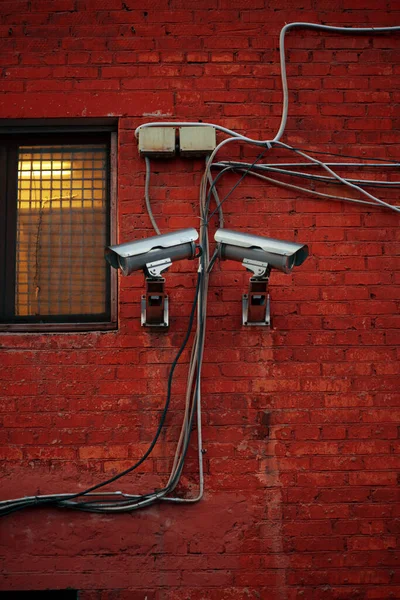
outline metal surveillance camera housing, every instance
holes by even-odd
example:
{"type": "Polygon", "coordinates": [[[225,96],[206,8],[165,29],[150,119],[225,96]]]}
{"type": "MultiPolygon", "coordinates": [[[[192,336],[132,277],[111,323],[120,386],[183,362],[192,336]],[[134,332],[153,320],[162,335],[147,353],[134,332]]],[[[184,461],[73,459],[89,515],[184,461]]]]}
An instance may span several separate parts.
{"type": "Polygon", "coordinates": [[[173,262],[184,259],[192,259],[196,257],[198,233],[194,228],[188,228],[169,233],[146,238],[112,246],[105,249],[105,257],[111,266],[122,271],[123,275],[129,275],[136,271],[143,270],[146,277],[146,294],[141,297],[141,322],[142,326],[162,328],[167,328],[169,324],[168,309],[168,297],[164,291],[165,279],[161,277],[161,273],[169,268],[173,262]]]}
{"type": "Polygon", "coordinates": [[[108,247],[105,251],[105,259],[115,268],[120,269],[124,275],[129,275],[134,272],[139,270],[143,270],[147,276],[156,277],[163,271],[170,267],[172,263],[178,260],[195,258],[196,252],[196,246],[195,242],[198,238],[198,232],[193,228],[188,228],[165,234],[153,236],[143,239],[133,241],[108,247]]]}
{"type": "Polygon", "coordinates": [[[309,253],[307,245],[245,233],[224,229],[218,229],[214,236],[218,244],[218,255],[221,260],[232,260],[240,262],[247,269],[254,273],[250,280],[249,293],[243,296],[242,311],[242,319],[243,325],[257,325],[270,326],[270,303],[267,288],[270,272],[275,269],[287,274],[291,273],[295,266],[300,266],[306,259],[309,253]]]}
{"type": "Polygon", "coordinates": [[[246,261],[246,269],[253,261],[268,265],[269,269],[276,269],[287,274],[291,272],[293,267],[301,265],[308,256],[308,247],[307,245],[245,233],[224,229],[218,229],[215,235],[215,239],[218,243],[219,256],[223,260],[233,260],[242,262],[246,261]]]}

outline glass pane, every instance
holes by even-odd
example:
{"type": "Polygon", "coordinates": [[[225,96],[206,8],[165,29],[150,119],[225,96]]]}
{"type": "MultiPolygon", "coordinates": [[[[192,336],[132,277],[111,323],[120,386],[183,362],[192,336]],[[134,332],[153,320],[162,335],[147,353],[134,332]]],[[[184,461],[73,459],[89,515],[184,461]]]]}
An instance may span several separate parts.
{"type": "Polygon", "coordinates": [[[103,250],[106,244],[107,214],[107,149],[105,145],[87,146],[63,146],[23,147],[19,148],[16,284],[16,315],[27,316],[103,314],[107,310],[106,293],[106,281],[107,273],[103,250]]]}

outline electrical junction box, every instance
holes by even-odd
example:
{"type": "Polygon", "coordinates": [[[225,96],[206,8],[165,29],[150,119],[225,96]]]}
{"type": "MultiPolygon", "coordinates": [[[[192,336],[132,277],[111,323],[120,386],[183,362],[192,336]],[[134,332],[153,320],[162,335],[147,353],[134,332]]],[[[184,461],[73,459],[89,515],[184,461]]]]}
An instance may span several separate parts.
{"type": "Polygon", "coordinates": [[[210,154],[216,148],[216,130],[210,126],[191,126],[189,127],[181,127],[179,130],[179,142],[180,154],[183,156],[193,157],[198,156],[204,156],[210,154]]]}
{"type": "Polygon", "coordinates": [[[174,127],[145,127],[139,130],[139,152],[141,156],[156,157],[162,157],[173,156],[175,153],[175,143],[176,131],[174,127]]]}

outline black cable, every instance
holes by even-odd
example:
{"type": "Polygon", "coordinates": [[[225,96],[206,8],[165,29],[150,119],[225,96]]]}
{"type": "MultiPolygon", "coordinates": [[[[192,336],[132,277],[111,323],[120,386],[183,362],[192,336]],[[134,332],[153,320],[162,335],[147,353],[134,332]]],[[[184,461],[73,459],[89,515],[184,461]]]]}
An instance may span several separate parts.
{"type": "Polygon", "coordinates": [[[348,158],[352,158],[362,160],[368,160],[372,161],[381,162],[391,163],[394,165],[400,165],[400,162],[380,158],[370,157],[364,157],[335,153],[324,151],[313,150],[305,148],[299,147],[292,147],[291,145],[291,149],[294,150],[302,151],[314,154],[318,154],[334,156],[348,158]]]}
{"type": "MultiPolygon", "coordinates": [[[[288,177],[297,177],[323,183],[335,185],[342,185],[342,183],[335,178],[321,175],[291,171],[277,167],[272,167],[265,164],[260,164],[253,167],[256,170],[266,171],[268,173],[274,173],[288,177]]],[[[360,180],[356,180],[359,187],[384,187],[388,189],[396,189],[400,187],[400,183],[391,185],[386,185],[390,182],[376,180],[367,182],[360,180]]],[[[233,162],[230,166],[232,170],[243,171],[246,167],[246,163],[233,162]]],[[[223,161],[222,163],[214,163],[213,166],[220,165],[226,170],[228,168],[223,161]]],[[[354,180],[349,179],[352,183],[354,180]]]]}
{"type": "MultiPolygon", "coordinates": [[[[191,408],[188,429],[189,434],[186,438],[180,458],[174,476],[167,486],[148,494],[129,499],[122,500],[118,502],[118,506],[126,506],[126,511],[119,512],[127,512],[135,509],[135,505],[139,504],[154,494],[167,494],[174,489],[181,475],[189,445],[190,439],[190,434],[193,424],[197,406],[201,371],[199,368],[202,349],[202,341],[204,334],[204,320],[201,312],[199,315],[199,335],[200,341],[197,348],[197,362],[198,366],[196,376],[196,381],[194,393],[194,401],[191,408]]],[[[96,509],[89,506],[88,501],[71,506],[65,506],[68,508],[81,509],[89,512],[108,513],[107,509],[104,510],[100,507],[96,509]]],[[[204,274],[204,260],[202,256],[201,261],[201,274],[204,274]]],[[[153,504],[160,499],[154,498],[146,506],[153,504]]],[[[204,278],[199,274],[198,281],[204,282],[204,278]]],[[[199,289],[201,288],[201,283],[199,289]]]]}
{"type": "MultiPolygon", "coordinates": [[[[148,457],[156,445],[166,418],[171,398],[172,382],[173,374],[180,357],[184,350],[191,334],[202,277],[202,273],[198,273],[195,295],[190,315],[188,328],[185,337],[171,366],[168,379],[167,396],[156,433],[149,447],[140,460],[130,467],[112,477],[105,481],[90,487],[83,491],[78,493],[69,495],[68,497],[62,496],[43,499],[39,497],[35,500],[27,500],[25,505],[22,498],[20,503],[2,508],[0,504],[0,516],[4,516],[13,512],[29,506],[39,506],[51,504],[62,506],[62,503],[87,494],[107,485],[130,473],[140,466],[148,457]]],[[[140,497],[150,497],[152,493],[140,497]]]]}
{"type": "MultiPolygon", "coordinates": [[[[71,505],[65,504],[76,498],[84,496],[113,482],[130,473],[140,466],[149,456],[157,442],[163,426],[169,406],[171,394],[172,378],[177,363],[188,341],[192,328],[197,301],[202,283],[204,279],[204,258],[201,259],[202,268],[198,275],[195,296],[190,317],[189,326],[184,340],[174,360],[170,370],[168,381],[168,388],[166,401],[155,436],[148,449],[137,463],[105,481],[90,487],[83,491],[75,494],[59,496],[55,495],[51,498],[42,499],[38,497],[34,499],[28,499],[24,502],[23,498],[0,509],[0,516],[4,516],[21,509],[34,506],[53,505],[66,508],[71,508],[95,512],[109,512],[103,507],[94,508],[93,504],[100,502],[100,500],[85,502],[79,502],[71,505]]],[[[193,403],[191,409],[188,429],[189,433],[186,437],[183,448],[174,477],[165,488],[137,497],[133,503],[132,499],[116,501],[119,506],[126,505],[128,510],[134,510],[134,504],[138,505],[155,494],[165,494],[174,488],[179,480],[183,467],[190,440],[190,433],[193,423],[198,397],[200,382],[200,365],[202,349],[202,344],[198,343],[198,363],[193,403]]],[[[206,228],[212,216],[220,209],[223,202],[227,199],[257,162],[265,155],[265,149],[249,167],[208,218],[204,224],[206,228]]],[[[211,185],[207,198],[205,215],[208,211],[212,192],[218,180],[223,175],[222,171],[211,185]]],[[[199,314],[199,332],[200,340],[203,340],[204,330],[203,314],[199,314]]],[[[159,498],[153,498],[148,505],[156,502],[159,498]]],[[[225,171],[232,170],[232,167],[227,167],[225,171]]]]}
{"type": "MultiPolygon", "coordinates": [[[[265,154],[266,150],[266,148],[245,171],[237,182],[220,202],[219,207],[218,207],[212,211],[208,218],[206,222],[207,226],[211,219],[217,211],[222,205],[229,197],[238,186],[244,178],[255,165],[258,161],[262,159],[265,154]]],[[[216,178],[215,183],[217,179],[218,178],[216,178]]]]}
{"type": "MultiPolygon", "coordinates": [[[[228,171],[234,170],[234,168],[233,167],[229,165],[217,174],[216,178],[213,181],[208,191],[208,193],[206,199],[204,210],[203,219],[205,221],[208,210],[208,209],[213,191],[215,188],[217,183],[222,176],[228,171]]],[[[221,201],[219,205],[217,205],[216,211],[220,211],[221,201]]]]}
{"type": "MultiPolygon", "coordinates": [[[[199,341],[197,347],[197,368],[194,398],[190,411],[190,415],[187,430],[189,433],[186,438],[183,447],[182,453],[177,466],[174,476],[168,485],[151,493],[134,498],[121,500],[118,501],[118,507],[126,506],[126,510],[122,510],[118,512],[129,512],[143,507],[138,505],[155,494],[159,494],[164,496],[174,489],[181,475],[189,445],[194,418],[198,401],[201,372],[200,366],[203,342],[205,331],[205,325],[202,312],[200,307],[199,318],[199,341]]],[[[90,502],[81,502],[75,505],[67,506],[69,505],[58,504],[67,508],[78,509],[89,512],[105,513],[109,514],[112,512],[103,507],[93,507],[90,502]]],[[[199,306],[201,307],[203,300],[202,295],[204,291],[202,285],[205,280],[204,276],[205,272],[204,255],[203,251],[200,261],[201,267],[201,272],[198,277],[199,291],[196,290],[196,298],[200,294],[199,306]]],[[[206,231],[205,227],[202,233],[201,243],[204,247],[206,240],[206,231]]],[[[146,508],[160,500],[156,497],[146,504],[146,508]]]]}
{"type": "MultiPolygon", "coordinates": [[[[163,488],[147,494],[139,496],[134,499],[128,499],[117,502],[119,506],[123,505],[127,505],[127,511],[132,510],[135,504],[139,504],[148,498],[155,494],[166,494],[174,488],[183,468],[187,452],[190,439],[190,435],[188,435],[178,465],[175,475],[169,484],[163,488]]],[[[198,389],[200,381],[200,372],[198,369],[196,377],[196,382],[195,401],[192,406],[190,416],[188,431],[190,432],[192,427],[198,395],[198,389]]],[[[201,271],[198,275],[195,298],[192,309],[191,317],[194,317],[194,310],[203,280],[202,275],[204,271],[203,257],[201,261],[203,267],[201,271]]],[[[84,502],[68,508],[74,508],[96,512],[105,512],[101,508],[92,510],[87,506],[91,503],[84,502]]],[[[184,348],[183,343],[172,366],[171,372],[175,365],[184,348]]],[[[204,325],[202,315],[200,315],[200,336],[204,329],[204,325]]],[[[187,332],[190,334],[193,322],[193,318],[187,332]]],[[[158,498],[154,498],[147,506],[158,501],[158,498]]],[[[200,357],[201,344],[198,348],[198,361],[200,357]]]]}
{"type": "MultiPolygon", "coordinates": [[[[219,217],[220,223],[223,223],[224,218],[223,216],[223,212],[219,204],[219,199],[214,180],[211,173],[211,169],[209,169],[207,174],[207,170],[204,174],[204,177],[208,180],[209,185],[210,183],[210,191],[213,195],[217,206],[218,207],[219,217]]],[[[201,218],[204,220],[203,208],[200,203],[201,218]]],[[[206,161],[206,165],[207,167],[208,163],[210,156],[207,156],[206,161]]]]}
{"type": "Polygon", "coordinates": [[[211,272],[211,271],[216,260],[218,256],[218,250],[217,247],[214,251],[214,252],[208,266],[207,271],[208,273],[211,272]]]}
{"type": "MultiPolygon", "coordinates": [[[[128,510],[134,510],[134,505],[142,502],[142,501],[156,493],[165,495],[174,489],[183,469],[186,456],[190,440],[190,434],[193,424],[195,412],[195,408],[197,407],[198,393],[200,382],[200,369],[197,368],[195,389],[194,394],[194,401],[191,408],[189,421],[187,431],[188,429],[189,434],[186,438],[183,448],[174,476],[167,486],[146,495],[141,496],[134,499],[128,499],[119,503],[119,506],[126,505],[128,510]]],[[[200,365],[201,351],[202,347],[201,342],[204,332],[204,322],[202,312],[199,315],[199,331],[200,343],[198,343],[198,349],[197,364],[200,365]]],[[[201,276],[204,272],[204,259],[202,254],[201,261],[201,272],[198,277],[198,291],[196,288],[196,300],[201,290],[201,285],[205,279],[201,276]]],[[[83,507],[83,505],[89,503],[78,503],[77,508],[83,507]]],[[[152,504],[158,501],[158,498],[154,498],[151,503],[152,504]]]]}

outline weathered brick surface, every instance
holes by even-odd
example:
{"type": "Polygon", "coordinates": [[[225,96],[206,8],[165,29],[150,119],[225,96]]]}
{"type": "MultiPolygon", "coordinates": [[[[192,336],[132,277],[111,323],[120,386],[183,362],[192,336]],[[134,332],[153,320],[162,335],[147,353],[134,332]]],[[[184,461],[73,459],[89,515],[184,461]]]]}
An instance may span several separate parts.
{"type": "MultiPolygon", "coordinates": [[[[218,264],[211,277],[208,326],[203,385],[206,494],[201,504],[183,507],[160,505],[134,515],[111,517],[43,510],[16,514],[1,522],[2,589],[77,588],[82,600],[295,600],[366,600],[400,598],[398,472],[400,277],[398,215],[378,209],[314,199],[248,178],[225,204],[226,226],[248,228],[261,234],[309,242],[312,257],[290,276],[274,274],[271,280],[273,330],[241,329],[241,298],[249,276],[235,263],[218,264]]],[[[120,240],[152,234],[144,206],[144,162],[138,158],[133,132],[140,123],[161,118],[212,121],[259,138],[275,135],[281,115],[278,39],[280,28],[289,21],[308,21],[347,26],[392,25],[400,22],[397,1],[235,0],[106,0],[18,0],[0,2],[0,118],[87,117],[119,116],[118,181],[120,240]]],[[[0,377],[2,498],[69,490],[95,483],[124,468],[141,455],[152,438],[165,394],[168,369],[186,328],[195,277],[192,263],[174,265],[167,279],[171,305],[171,328],[167,335],[141,331],[139,302],[143,281],[140,273],[120,281],[120,330],[107,333],[63,334],[0,334],[0,377]]],[[[296,29],[286,39],[291,106],[284,141],[296,146],[346,154],[399,159],[399,35],[347,37],[296,29]]],[[[197,194],[203,163],[189,159],[154,163],[151,193],[155,215],[162,230],[198,225],[197,194]]],[[[177,373],[168,426],[158,446],[136,475],[119,482],[114,489],[144,492],[164,484],[179,429],[184,397],[186,356],[177,373]]],[[[197,490],[195,449],[190,451],[180,490],[186,495],[197,490]]],[[[233,144],[222,150],[220,157],[254,159],[254,149],[233,144]]],[[[222,195],[236,179],[227,175],[221,185],[222,195]]],[[[378,190],[383,198],[395,199],[397,194],[378,190]]],[[[318,186],[333,194],[342,188],[318,186]]],[[[386,170],[383,177],[399,177],[386,170]]]]}

